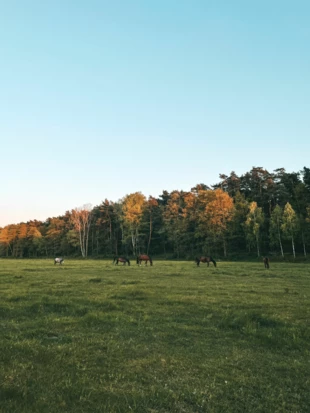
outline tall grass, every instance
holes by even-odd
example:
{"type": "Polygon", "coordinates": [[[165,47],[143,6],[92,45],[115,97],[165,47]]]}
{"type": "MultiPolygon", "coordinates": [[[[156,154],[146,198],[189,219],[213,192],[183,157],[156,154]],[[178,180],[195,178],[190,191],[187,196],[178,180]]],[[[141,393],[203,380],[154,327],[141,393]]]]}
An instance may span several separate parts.
{"type": "Polygon", "coordinates": [[[110,261],[68,261],[60,268],[47,260],[0,260],[0,287],[1,291],[0,314],[0,411],[5,413],[102,412],[276,412],[308,412],[310,404],[310,339],[309,324],[310,302],[310,264],[272,263],[270,270],[265,270],[262,263],[219,263],[217,268],[186,262],[155,261],[153,267],[135,266],[113,266],[110,261]]]}

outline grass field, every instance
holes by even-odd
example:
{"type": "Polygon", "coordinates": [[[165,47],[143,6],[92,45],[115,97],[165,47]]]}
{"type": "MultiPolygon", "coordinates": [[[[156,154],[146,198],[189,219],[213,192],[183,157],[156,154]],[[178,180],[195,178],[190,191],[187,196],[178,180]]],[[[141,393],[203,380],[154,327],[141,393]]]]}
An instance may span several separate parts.
{"type": "Polygon", "coordinates": [[[138,266],[134,263],[129,267],[113,266],[111,261],[66,261],[62,267],[54,266],[52,260],[0,260],[0,411],[5,413],[102,412],[139,412],[144,413],[167,412],[273,412],[291,412],[298,413],[310,411],[310,264],[296,264],[272,263],[270,270],[265,270],[262,263],[219,263],[217,268],[202,266],[198,267],[192,262],[155,261],[153,267],[138,266]]]}

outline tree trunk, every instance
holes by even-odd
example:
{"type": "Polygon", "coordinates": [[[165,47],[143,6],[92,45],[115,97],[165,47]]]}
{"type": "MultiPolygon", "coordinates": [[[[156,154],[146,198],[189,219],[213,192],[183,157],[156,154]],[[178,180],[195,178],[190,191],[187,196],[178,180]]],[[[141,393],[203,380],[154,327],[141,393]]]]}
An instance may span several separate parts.
{"type": "Polygon", "coordinates": [[[131,236],[132,241],[133,255],[136,255],[136,243],[134,231],[132,231],[131,236]]]}
{"type": "Polygon", "coordinates": [[[302,230],[302,238],[303,248],[305,258],[307,255],[306,251],[306,247],[304,235],[304,233],[302,230]]]}
{"type": "Polygon", "coordinates": [[[284,257],[283,249],[282,244],[280,232],[279,227],[278,230],[278,236],[280,248],[282,257],[284,257]]]}
{"type": "Polygon", "coordinates": [[[296,258],[295,251],[294,240],[292,235],[292,244],[293,254],[294,258],[296,258]]]}
{"type": "Polygon", "coordinates": [[[109,224],[110,240],[110,250],[112,254],[113,252],[113,243],[112,228],[112,222],[110,217],[109,219],[109,224]]]}
{"type": "Polygon", "coordinates": [[[84,223],[83,225],[82,238],[83,244],[84,254],[85,259],[87,255],[87,247],[86,243],[87,245],[86,230],[86,223],[84,223]]]}
{"type": "Polygon", "coordinates": [[[82,257],[86,257],[85,256],[83,245],[82,232],[80,227],[79,230],[79,236],[80,246],[82,257]]]}
{"type": "Polygon", "coordinates": [[[94,253],[94,226],[92,229],[92,249],[91,254],[93,257],[94,253]]]}
{"type": "Polygon", "coordinates": [[[96,232],[96,254],[98,257],[99,251],[99,228],[96,232]]]}
{"type": "Polygon", "coordinates": [[[223,240],[223,244],[224,256],[226,259],[227,255],[227,247],[225,238],[223,240]]]}
{"type": "Polygon", "coordinates": [[[86,237],[85,254],[87,258],[88,252],[89,236],[90,227],[91,221],[90,216],[88,222],[87,220],[86,229],[86,237]]]}
{"type": "Polygon", "coordinates": [[[150,223],[149,232],[149,236],[147,250],[147,256],[149,253],[150,245],[151,241],[152,231],[152,216],[150,216],[150,223]]]}
{"type": "Polygon", "coordinates": [[[114,235],[115,251],[115,255],[118,255],[118,233],[115,232],[115,229],[114,231],[114,235]]]}
{"type": "Polygon", "coordinates": [[[257,247],[257,251],[258,257],[260,257],[259,242],[258,237],[256,237],[257,247]]]}

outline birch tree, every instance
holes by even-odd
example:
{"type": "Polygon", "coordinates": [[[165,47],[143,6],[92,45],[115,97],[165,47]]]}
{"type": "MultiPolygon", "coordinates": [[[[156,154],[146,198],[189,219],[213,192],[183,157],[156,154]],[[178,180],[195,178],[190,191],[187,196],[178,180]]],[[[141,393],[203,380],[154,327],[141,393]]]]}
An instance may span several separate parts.
{"type": "Polygon", "coordinates": [[[298,221],[297,216],[294,210],[290,204],[291,203],[286,203],[285,208],[284,206],[283,221],[281,227],[284,237],[291,240],[292,245],[292,249],[294,258],[296,257],[295,248],[295,244],[294,239],[296,234],[298,230],[298,221]]]}
{"type": "Polygon", "coordinates": [[[82,257],[86,258],[88,254],[89,232],[91,224],[92,216],[91,204],[86,204],[81,207],[73,209],[71,212],[71,221],[73,224],[75,230],[79,235],[79,240],[82,257]]]}
{"type": "Polygon", "coordinates": [[[245,224],[246,234],[247,241],[249,246],[250,247],[255,244],[256,244],[258,258],[260,255],[259,243],[260,237],[260,230],[262,225],[264,221],[264,217],[263,213],[262,208],[258,207],[256,202],[252,202],[250,205],[249,210],[245,224]]]}

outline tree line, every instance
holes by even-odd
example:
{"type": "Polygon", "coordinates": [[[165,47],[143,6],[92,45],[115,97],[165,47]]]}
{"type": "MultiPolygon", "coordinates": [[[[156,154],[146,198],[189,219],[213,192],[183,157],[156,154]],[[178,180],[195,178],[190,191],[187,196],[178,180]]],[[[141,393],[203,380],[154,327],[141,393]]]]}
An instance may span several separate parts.
{"type": "Polygon", "coordinates": [[[310,246],[310,169],[305,167],[299,172],[288,173],[284,168],[275,169],[272,173],[261,167],[253,167],[250,171],[240,176],[233,172],[228,175],[220,174],[220,181],[211,187],[200,183],[188,191],[176,190],[169,192],[164,189],[160,197],[146,196],[139,192],[125,195],[120,201],[114,202],[105,199],[100,205],[93,207],[87,205],[67,211],[64,215],[50,218],[43,222],[36,220],[6,226],[0,229],[0,257],[44,257],[57,256],[108,257],[116,255],[136,255],[143,252],[148,254],[174,258],[191,258],[198,254],[210,254],[220,257],[228,257],[245,255],[267,255],[302,254],[306,256],[310,246]]]}

